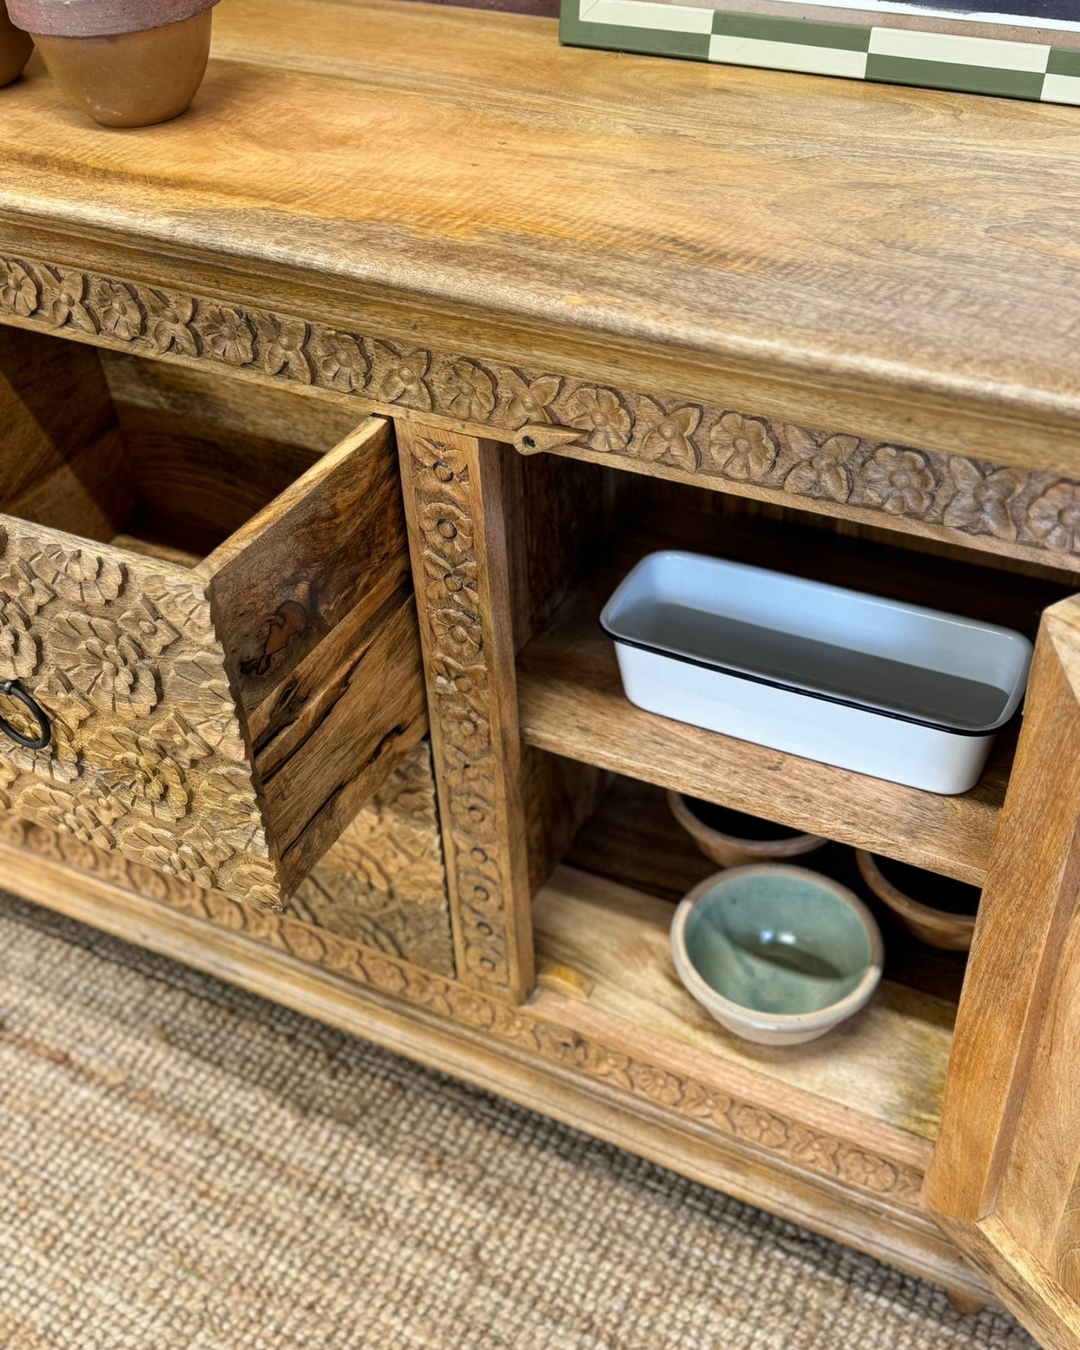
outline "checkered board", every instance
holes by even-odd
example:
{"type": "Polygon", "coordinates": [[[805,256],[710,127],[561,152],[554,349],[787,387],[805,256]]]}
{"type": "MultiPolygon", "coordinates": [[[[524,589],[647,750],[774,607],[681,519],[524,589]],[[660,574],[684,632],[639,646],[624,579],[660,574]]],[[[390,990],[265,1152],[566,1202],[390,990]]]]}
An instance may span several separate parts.
{"type": "Polygon", "coordinates": [[[560,39],[564,44],[783,70],[1067,104],[1080,105],[1080,49],[985,37],[967,36],[839,22],[827,22],[738,13],[644,0],[562,0],[560,39]]]}

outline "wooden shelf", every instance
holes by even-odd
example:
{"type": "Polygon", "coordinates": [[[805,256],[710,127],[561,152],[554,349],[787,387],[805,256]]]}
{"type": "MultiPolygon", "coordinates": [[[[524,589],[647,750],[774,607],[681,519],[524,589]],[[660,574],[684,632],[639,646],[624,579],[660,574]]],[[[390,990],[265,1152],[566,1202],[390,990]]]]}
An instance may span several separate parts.
{"type": "Polygon", "coordinates": [[[577,990],[577,998],[563,996],[561,1019],[574,1021],[575,1029],[634,1058],[640,1056],[736,1096],[748,1095],[767,1104],[785,1119],[797,1119],[841,1135],[904,1166],[919,1165],[937,1134],[944,1077],[951,1047],[956,1005],[885,979],[866,1010],[816,1042],[786,1049],[757,1046],[728,1035],[687,993],[676,976],[669,950],[670,903],[564,866],[558,869],[533,903],[541,999],[546,986],[558,991],[577,990]]]}
{"type": "MultiPolygon", "coordinates": [[[[562,859],[567,866],[673,903],[718,869],[700,850],[668,808],[664,791],[651,783],[616,775],[589,817],[583,823],[562,859]]],[[[881,927],[885,946],[885,979],[958,1005],[968,953],[943,951],[925,945],[909,934],[895,914],[876,897],[860,876],[853,849],[841,844],[829,844],[793,861],[827,875],[856,892],[870,908],[881,927]]]]}
{"type": "MultiPolygon", "coordinates": [[[[888,783],[723,736],[637,709],[624,696],[612,644],[599,629],[599,610],[635,558],[660,545],[665,536],[650,531],[622,541],[615,564],[596,573],[568,596],[547,627],[524,648],[518,662],[519,715],[523,740],[532,746],[872,851],[982,886],[1015,746],[1015,728],[1000,736],[982,780],[971,792],[950,798],[888,783]]],[[[700,522],[691,521],[665,537],[693,547],[700,522]]],[[[1024,611],[1037,618],[1039,591],[1032,600],[1027,580],[1018,580],[1024,611]]],[[[807,574],[822,573],[821,560],[795,550],[807,574]]],[[[771,551],[757,560],[778,565],[771,551]]],[[[909,582],[913,571],[892,575],[909,582]]],[[[709,527],[715,537],[720,527],[714,520],[709,527]]],[[[997,577],[998,592],[1009,589],[997,577]]],[[[747,549],[729,550],[745,558],[747,549]]]]}

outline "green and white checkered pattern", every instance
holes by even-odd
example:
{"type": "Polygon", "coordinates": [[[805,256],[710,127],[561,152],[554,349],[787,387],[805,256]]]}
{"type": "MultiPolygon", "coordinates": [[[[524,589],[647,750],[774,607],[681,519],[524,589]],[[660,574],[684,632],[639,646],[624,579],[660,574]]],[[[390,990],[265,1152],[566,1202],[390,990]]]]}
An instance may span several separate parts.
{"type": "Polygon", "coordinates": [[[825,22],[736,13],[643,0],[562,0],[560,39],[564,44],[877,81],[881,82],[1080,105],[1080,50],[1034,43],[836,22],[825,22]]]}

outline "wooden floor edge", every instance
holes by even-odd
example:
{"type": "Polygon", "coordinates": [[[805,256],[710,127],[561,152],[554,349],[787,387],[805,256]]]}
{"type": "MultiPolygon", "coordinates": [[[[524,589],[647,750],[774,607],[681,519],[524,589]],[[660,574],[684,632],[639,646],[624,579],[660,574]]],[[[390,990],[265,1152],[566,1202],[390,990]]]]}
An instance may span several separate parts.
{"type": "Polygon", "coordinates": [[[0,843],[4,887],[20,896],[123,939],[153,950],[525,1107],[844,1244],[979,1303],[992,1301],[987,1286],[928,1215],[905,1217],[890,1205],[874,1210],[863,1194],[852,1200],[841,1185],[782,1166],[728,1136],[674,1118],[652,1105],[544,1060],[538,1060],[437,1015],[357,984],[258,942],[108,882],[0,843]]]}

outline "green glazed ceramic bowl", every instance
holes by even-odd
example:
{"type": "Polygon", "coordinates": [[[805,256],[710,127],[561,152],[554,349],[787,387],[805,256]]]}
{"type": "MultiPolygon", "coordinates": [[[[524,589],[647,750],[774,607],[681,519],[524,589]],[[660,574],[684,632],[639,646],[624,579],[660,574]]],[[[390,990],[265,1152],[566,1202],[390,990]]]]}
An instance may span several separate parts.
{"type": "Polygon", "coordinates": [[[672,953],[678,975],[690,993],[729,1031],[745,1039],[768,1045],[794,1045],[816,1039],[852,1015],[868,1002],[882,976],[883,950],[880,930],[865,904],[850,890],[806,868],[764,864],[731,869],[708,878],[687,895],[677,909],[671,928],[672,953]]]}

